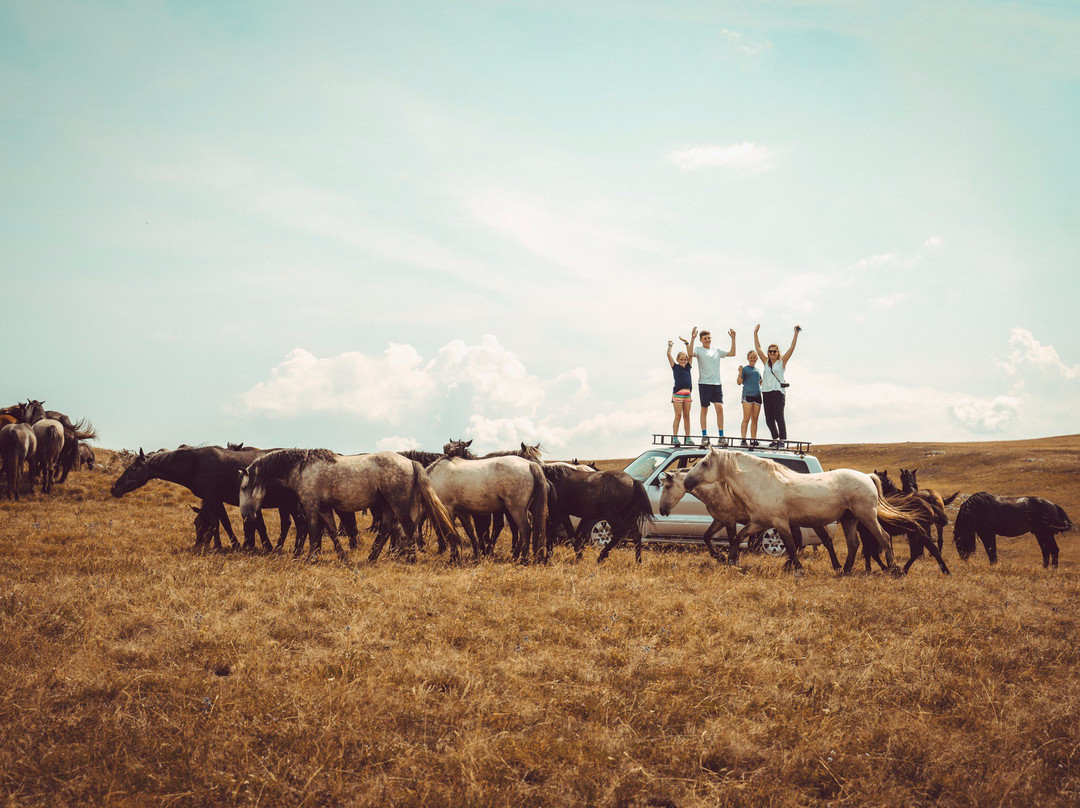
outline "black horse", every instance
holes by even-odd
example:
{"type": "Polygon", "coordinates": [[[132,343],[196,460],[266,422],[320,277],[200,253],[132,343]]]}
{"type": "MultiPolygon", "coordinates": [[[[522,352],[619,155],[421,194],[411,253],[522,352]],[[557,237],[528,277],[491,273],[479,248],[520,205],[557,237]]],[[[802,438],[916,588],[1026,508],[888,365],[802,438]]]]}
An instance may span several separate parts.
{"type": "Polygon", "coordinates": [[[635,560],[641,562],[642,521],[652,522],[653,517],[652,508],[646,491],[642,483],[622,471],[584,471],[561,465],[544,465],[544,472],[555,491],[554,507],[551,512],[551,521],[564,528],[569,536],[574,536],[574,549],[577,556],[581,556],[586,524],[602,520],[607,521],[612,530],[612,537],[602,549],[597,560],[601,562],[626,537],[635,542],[635,560]],[[582,521],[575,535],[570,516],[579,517],[582,521]]]}
{"type": "MultiPolygon", "coordinates": [[[[264,452],[254,449],[232,451],[215,446],[193,447],[186,446],[170,451],[163,450],[147,455],[142,451],[113,484],[109,492],[115,497],[120,497],[143,486],[152,479],[162,479],[185,487],[202,500],[201,511],[203,530],[197,529],[196,547],[200,547],[205,539],[213,534],[209,527],[213,518],[220,522],[235,549],[239,546],[224,509],[225,502],[235,506],[239,504],[239,475],[242,470],[264,452]]],[[[300,514],[296,498],[275,490],[268,491],[265,506],[278,508],[281,524],[278,548],[282,546],[290,525],[290,519],[300,514]]],[[[251,523],[245,523],[244,549],[254,550],[256,530],[266,550],[272,550],[263,520],[260,513],[251,523]]]]}
{"type": "Polygon", "coordinates": [[[960,557],[966,560],[975,552],[975,536],[980,539],[992,564],[997,562],[996,536],[1016,537],[1030,532],[1035,535],[1043,555],[1044,568],[1052,565],[1057,568],[1059,550],[1054,534],[1072,530],[1074,526],[1063,508],[1049,501],[1038,497],[1009,498],[996,496],[987,492],[979,492],[966,499],[961,505],[954,524],[954,540],[960,557]]]}

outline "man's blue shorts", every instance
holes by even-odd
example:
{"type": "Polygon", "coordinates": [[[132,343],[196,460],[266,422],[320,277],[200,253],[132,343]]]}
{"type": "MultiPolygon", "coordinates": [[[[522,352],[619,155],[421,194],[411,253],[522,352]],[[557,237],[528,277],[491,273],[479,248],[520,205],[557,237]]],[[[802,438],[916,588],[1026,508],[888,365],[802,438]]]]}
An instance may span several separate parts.
{"type": "Polygon", "coordinates": [[[699,384],[699,394],[700,406],[704,408],[709,406],[714,403],[723,404],[723,399],[722,386],[718,384],[699,384]]]}

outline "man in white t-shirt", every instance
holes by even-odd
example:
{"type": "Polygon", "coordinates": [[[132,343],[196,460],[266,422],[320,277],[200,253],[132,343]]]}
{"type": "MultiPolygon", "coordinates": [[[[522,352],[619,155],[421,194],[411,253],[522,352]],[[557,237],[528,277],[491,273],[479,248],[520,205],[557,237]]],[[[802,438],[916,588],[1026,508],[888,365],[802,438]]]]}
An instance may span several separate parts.
{"type": "Polygon", "coordinates": [[[732,328],[727,332],[731,338],[730,350],[726,352],[712,347],[711,334],[707,329],[700,332],[701,346],[695,349],[694,344],[699,334],[697,326],[692,329],[692,334],[688,350],[691,356],[695,358],[699,376],[700,422],[703,446],[708,445],[707,428],[707,416],[710,403],[715,408],[720,444],[724,445],[723,397],[720,374],[720,359],[734,355],[736,351],[736,333],[732,328]]]}

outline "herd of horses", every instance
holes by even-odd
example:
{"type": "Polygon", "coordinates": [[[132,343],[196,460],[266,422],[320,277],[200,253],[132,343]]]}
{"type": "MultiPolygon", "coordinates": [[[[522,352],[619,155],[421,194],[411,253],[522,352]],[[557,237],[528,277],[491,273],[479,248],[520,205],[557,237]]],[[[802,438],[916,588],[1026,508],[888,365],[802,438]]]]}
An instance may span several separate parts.
{"type": "Polygon", "coordinates": [[[0,409],[0,466],[7,484],[7,497],[19,501],[21,493],[33,492],[34,484],[39,481],[41,493],[50,493],[54,484],[63,483],[71,471],[86,465],[93,470],[95,457],[92,447],[86,442],[97,438],[96,431],[90,422],[84,419],[73,423],[67,415],[57,411],[45,410],[43,401],[28,399],[27,401],[0,409]]]}
{"type": "MultiPolygon", "coordinates": [[[[512,557],[524,563],[549,561],[555,541],[570,541],[578,558],[593,525],[602,520],[611,526],[611,538],[599,551],[600,562],[624,539],[634,541],[636,561],[641,561],[643,529],[654,517],[644,484],[630,475],[572,461],[543,462],[539,444],[477,457],[470,451],[471,441],[451,440],[440,453],[412,451],[342,455],[323,449],[258,449],[237,444],[139,452],[110,489],[117,498],[159,478],[185,487],[201,500],[194,519],[196,549],[222,549],[220,532],[223,528],[234,549],[256,550],[256,535],[267,552],[282,550],[290,527],[295,525],[294,555],[319,550],[324,533],[342,557],[347,552],[339,541],[339,526],[354,551],[358,545],[357,512],[370,512],[374,541],[368,557],[373,563],[387,545],[409,560],[425,549],[425,529],[452,563],[461,559],[462,530],[470,543],[474,559],[492,556],[504,524],[510,528],[512,557]],[[269,539],[262,512],[266,507],[277,509],[281,529],[275,545],[269,539]],[[238,506],[244,523],[243,543],[233,533],[224,505],[238,506]]],[[[801,527],[815,530],[836,570],[851,571],[861,547],[868,571],[873,560],[884,570],[903,575],[925,551],[949,574],[942,554],[948,507],[959,493],[944,497],[930,489],[919,489],[915,470],[901,470],[902,491],[881,470],[870,474],[847,469],[805,475],[753,453],[712,449],[692,468],[662,475],[661,516],[666,516],[686,492],[701,500],[714,520],[703,540],[715,558],[723,560],[711,540],[723,527],[727,532],[727,563],[737,564],[742,540],[772,529],[783,539],[789,569],[800,570],[801,527]],[[892,537],[907,538],[911,556],[901,570],[893,556],[892,537]],[[827,526],[839,523],[848,549],[841,566],[827,526]]],[[[1044,566],[1059,563],[1055,534],[1074,527],[1063,509],[1039,497],[1004,498],[980,491],[963,501],[954,524],[954,539],[961,558],[971,557],[978,536],[992,562],[996,562],[996,537],[1034,533],[1042,549],[1044,566]]]]}

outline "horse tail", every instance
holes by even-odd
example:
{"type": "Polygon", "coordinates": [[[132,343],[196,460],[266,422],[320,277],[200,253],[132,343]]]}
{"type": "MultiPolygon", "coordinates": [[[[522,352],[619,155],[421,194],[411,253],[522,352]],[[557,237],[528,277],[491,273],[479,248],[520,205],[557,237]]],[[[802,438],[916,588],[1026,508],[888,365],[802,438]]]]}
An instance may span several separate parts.
{"type": "Polygon", "coordinates": [[[533,480],[533,487],[528,506],[529,517],[532,524],[533,552],[535,557],[538,552],[547,553],[547,524],[549,509],[549,492],[553,487],[549,485],[543,464],[531,463],[530,470],[533,480]]]}
{"type": "Polygon", "coordinates": [[[427,517],[439,539],[447,542],[450,546],[450,558],[453,562],[458,559],[461,539],[454,526],[451,516],[437,495],[424,468],[415,460],[411,461],[413,468],[413,488],[410,503],[410,517],[414,523],[418,522],[421,515],[427,517]]]}
{"type": "Polygon", "coordinates": [[[1059,516],[1062,521],[1062,527],[1056,532],[1067,532],[1073,530],[1074,526],[1067,514],[1061,506],[1057,506],[1057,511],[1059,516]]]}
{"type": "Polygon", "coordinates": [[[943,505],[946,506],[950,505],[956,498],[960,492],[956,491],[948,497],[943,499],[943,505]]]}
{"type": "Polygon", "coordinates": [[[633,479],[633,489],[631,506],[630,511],[635,520],[643,524],[652,524],[654,521],[654,516],[649,498],[643,483],[639,480],[633,479]]]}
{"type": "Polygon", "coordinates": [[[76,439],[83,441],[95,440],[99,437],[96,429],[90,421],[84,418],[73,424],[65,425],[71,432],[76,439]]]}
{"type": "Polygon", "coordinates": [[[922,530],[918,519],[923,513],[914,505],[903,502],[891,503],[885,500],[880,494],[880,481],[878,481],[879,495],[877,510],[877,517],[883,528],[891,534],[906,533],[919,534],[922,530]]]}
{"type": "Polygon", "coordinates": [[[1040,514],[1044,523],[1045,528],[1055,533],[1071,531],[1074,527],[1067,514],[1061,506],[1048,502],[1050,513],[1040,514]]]}

